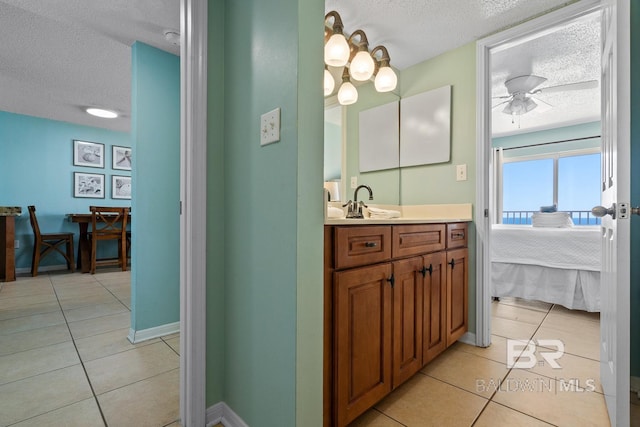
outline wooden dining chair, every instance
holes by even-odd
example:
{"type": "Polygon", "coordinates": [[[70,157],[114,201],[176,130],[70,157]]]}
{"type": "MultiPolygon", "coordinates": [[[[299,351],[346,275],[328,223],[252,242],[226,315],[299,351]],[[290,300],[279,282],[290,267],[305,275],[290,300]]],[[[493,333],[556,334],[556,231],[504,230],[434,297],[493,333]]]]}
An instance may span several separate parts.
{"type": "Polygon", "coordinates": [[[31,226],[34,234],[34,244],[32,258],[31,276],[36,277],[38,273],[38,269],[41,259],[53,252],[57,252],[65,258],[67,264],[67,268],[74,272],[75,268],[73,243],[74,237],[74,233],[70,232],[56,233],[41,233],[37,219],[35,206],[28,206],[31,226]],[[66,250],[61,250],[60,246],[65,244],[66,250]]]}
{"type": "Polygon", "coordinates": [[[97,266],[116,265],[121,267],[123,272],[127,270],[127,241],[126,237],[129,208],[117,207],[106,207],[90,206],[90,211],[92,215],[90,239],[91,239],[91,265],[90,270],[91,274],[95,274],[97,266]],[[116,258],[97,258],[98,241],[116,240],[118,247],[118,254],[116,258]]]}

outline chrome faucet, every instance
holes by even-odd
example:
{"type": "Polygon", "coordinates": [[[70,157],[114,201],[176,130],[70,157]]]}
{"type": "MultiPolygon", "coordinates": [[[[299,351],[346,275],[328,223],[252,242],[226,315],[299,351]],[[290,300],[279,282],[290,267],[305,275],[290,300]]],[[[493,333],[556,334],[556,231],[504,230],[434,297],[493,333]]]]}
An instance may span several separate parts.
{"type": "Polygon", "coordinates": [[[348,212],[346,218],[364,218],[362,210],[363,207],[368,207],[362,201],[358,202],[358,192],[361,188],[365,188],[369,193],[369,200],[373,200],[373,193],[370,187],[366,185],[359,185],[354,192],[354,202],[349,201],[345,206],[348,206],[348,212]]]}

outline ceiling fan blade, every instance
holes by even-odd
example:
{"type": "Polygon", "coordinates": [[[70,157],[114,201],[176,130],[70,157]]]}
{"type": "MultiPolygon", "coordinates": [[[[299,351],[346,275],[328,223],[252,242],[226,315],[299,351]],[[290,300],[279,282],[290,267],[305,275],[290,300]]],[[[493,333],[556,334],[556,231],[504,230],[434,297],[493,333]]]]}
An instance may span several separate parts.
{"type": "Polygon", "coordinates": [[[521,93],[525,93],[530,92],[535,88],[546,81],[546,78],[534,75],[525,75],[508,79],[504,84],[509,94],[521,93]]]}
{"type": "Polygon", "coordinates": [[[598,80],[590,80],[588,81],[579,82],[546,87],[542,88],[532,91],[531,94],[550,93],[565,91],[576,90],[590,89],[598,87],[599,83],[598,80]]]}
{"type": "Polygon", "coordinates": [[[511,101],[506,100],[508,101],[504,101],[497,104],[493,106],[492,105],[492,110],[496,108],[509,102],[511,101]]]}
{"type": "Polygon", "coordinates": [[[551,104],[539,98],[535,97],[531,97],[531,99],[535,101],[537,104],[537,111],[541,113],[547,112],[547,111],[551,110],[554,106],[551,104]]]}
{"type": "Polygon", "coordinates": [[[503,96],[499,96],[491,97],[494,99],[508,99],[512,97],[512,95],[505,95],[503,96]]]}

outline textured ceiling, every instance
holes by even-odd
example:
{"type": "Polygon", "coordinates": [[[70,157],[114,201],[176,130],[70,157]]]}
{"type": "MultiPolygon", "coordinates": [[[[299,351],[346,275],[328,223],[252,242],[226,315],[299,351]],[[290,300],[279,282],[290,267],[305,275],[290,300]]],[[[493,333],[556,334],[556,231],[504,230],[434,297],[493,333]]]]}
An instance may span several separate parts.
{"type": "MultiPolygon", "coordinates": [[[[128,132],[130,125],[130,46],[137,40],[179,55],[179,48],[166,41],[163,34],[165,30],[179,30],[179,0],[0,0],[0,110],[128,132]],[[83,109],[88,106],[99,106],[116,110],[122,114],[120,118],[108,121],[87,115],[83,109]]],[[[372,47],[382,43],[388,48],[393,66],[402,69],[565,4],[566,0],[365,0],[326,0],[326,10],[336,10],[341,14],[347,33],[359,28],[366,32],[372,47]]],[[[594,73],[579,69],[582,58],[594,56],[592,52],[582,51],[579,47],[593,42],[584,43],[581,32],[574,31],[561,49],[552,35],[531,45],[494,58],[494,94],[504,95],[504,80],[515,73],[531,72],[549,79],[545,84],[553,85],[586,78],[594,73]],[[552,66],[550,60],[552,56],[566,61],[552,66]]],[[[557,117],[570,98],[555,94],[544,99],[554,106],[553,112],[557,117]]],[[[535,110],[520,118],[521,130],[547,125],[528,119],[543,114],[535,110]]],[[[515,126],[504,113],[495,127],[498,132],[511,132],[515,126]]]]}
{"type": "Polygon", "coordinates": [[[179,47],[169,44],[164,37],[164,30],[179,30],[179,0],[0,0],[0,110],[128,132],[130,127],[131,45],[137,40],[179,55],[179,47]],[[108,120],[91,117],[83,111],[88,105],[112,109],[122,114],[119,119],[108,120]]]}

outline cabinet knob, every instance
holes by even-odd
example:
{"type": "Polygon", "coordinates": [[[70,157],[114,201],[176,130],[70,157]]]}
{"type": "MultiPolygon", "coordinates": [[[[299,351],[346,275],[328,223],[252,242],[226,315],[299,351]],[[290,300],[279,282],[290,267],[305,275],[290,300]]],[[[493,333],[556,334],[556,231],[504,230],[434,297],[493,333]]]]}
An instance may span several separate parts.
{"type": "Polygon", "coordinates": [[[375,242],[365,242],[365,247],[370,248],[376,247],[377,245],[377,243],[375,242]]]}
{"type": "Polygon", "coordinates": [[[387,279],[387,280],[390,284],[393,289],[395,283],[395,279],[393,273],[390,278],[387,279]]]}
{"type": "Polygon", "coordinates": [[[452,258],[450,262],[447,263],[452,266],[451,267],[453,270],[455,267],[455,259],[452,258]]]}
{"type": "Polygon", "coordinates": [[[431,276],[433,272],[433,267],[431,263],[429,266],[429,268],[427,268],[424,266],[423,265],[422,269],[418,271],[421,272],[424,278],[425,276],[426,278],[426,274],[428,271],[430,276],[431,276]]]}

